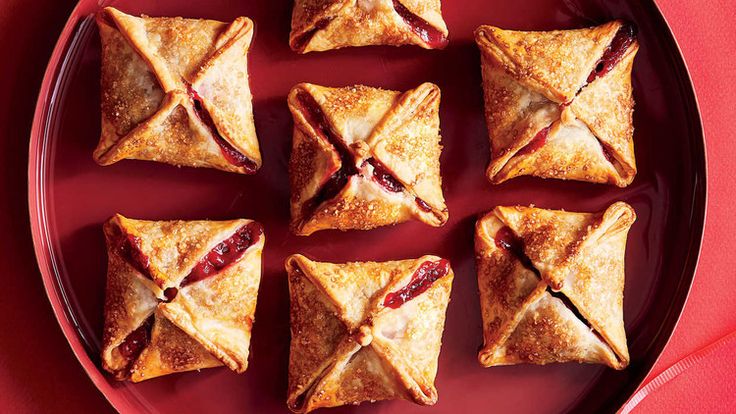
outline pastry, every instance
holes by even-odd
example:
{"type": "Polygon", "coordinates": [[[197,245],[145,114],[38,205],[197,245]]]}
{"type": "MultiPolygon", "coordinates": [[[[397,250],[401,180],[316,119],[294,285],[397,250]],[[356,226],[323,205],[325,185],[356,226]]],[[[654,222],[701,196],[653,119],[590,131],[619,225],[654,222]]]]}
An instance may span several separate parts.
{"type": "Polygon", "coordinates": [[[350,46],[383,45],[416,45],[426,49],[444,48],[447,44],[448,30],[442,17],[440,0],[296,0],[292,15],[291,32],[289,41],[292,50],[302,53],[314,51],[322,51],[350,46]]]}
{"type": "Polygon", "coordinates": [[[247,69],[247,56],[253,34],[253,21],[241,16],[231,23],[200,19],[136,17],[125,14],[109,6],[96,16],[102,44],[101,85],[102,131],[99,143],[93,154],[95,161],[101,165],[109,165],[124,159],[133,159],[157,161],[179,166],[208,167],[251,175],[262,165],[255,130],[247,69]]]}
{"type": "Polygon", "coordinates": [[[448,213],[442,192],[439,162],[441,151],[439,128],[439,113],[440,91],[436,85],[425,83],[414,89],[403,93],[362,86],[331,88],[308,84],[298,84],[289,93],[288,104],[294,118],[294,134],[289,170],[291,186],[291,228],[297,235],[308,235],[321,229],[369,229],[415,219],[433,226],[441,226],[448,220],[448,213]]]}
{"type": "Polygon", "coordinates": [[[105,302],[102,364],[116,379],[137,382],[167,374],[224,365],[239,373],[246,371],[251,332],[261,271],[261,256],[265,238],[261,225],[251,220],[209,221],[149,221],[129,219],[117,214],[104,225],[108,254],[108,272],[105,302]]]}
{"type": "Polygon", "coordinates": [[[404,399],[423,405],[432,405],[438,400],[434,384],[446,310],[450,295],[453,273],[448,261],[435,256],[424,256],[418,259],[383,262],[359,262],[340,264],[314,262],[301,255],[293,255],[286,260],[291,302],[291,340],[289,364],[288,407],[296,413],[305,413],[320,407],[331,407],[368,401],[404,399]]]}
{"type": "Polygon", "coordinates": [[[573,361],[604,364],[616,369],[625,369],[629,361],[623,318],[624,259],[628,231],[635,219],[634,209],[626,203],[616,202],[600,213],[577,213],[526,207],[498,207],[477,221],[475,243],[483,327],[484,344],[477,357],[484,367],[524,363],[542,364],[573,361]]]}
{"type": "Polygon", "coordinates": [[[593,28],[544,32],[525,32],[505,30],[490,26],[481,26],[474,32],[481,54],[486,119],[491,142],[491,160],[486,173],[491,182],[500,183],[514,177],[525,175],[611,184],[624,187],[631,183],[636,173],[633,139],[633,100],[631,78],[633,60],[639,48],[634,27],[618,20],[593,28]]]}

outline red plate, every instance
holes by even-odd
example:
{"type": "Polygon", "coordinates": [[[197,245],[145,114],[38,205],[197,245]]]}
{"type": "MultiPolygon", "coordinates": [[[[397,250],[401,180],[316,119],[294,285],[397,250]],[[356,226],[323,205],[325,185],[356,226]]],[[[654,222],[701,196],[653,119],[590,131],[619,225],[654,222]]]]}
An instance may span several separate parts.
{"type": "Polygon", "coordinates": [[[112,1],[125,12],[231,20],[240,14],[253,18],[258,28],[249,63],[257,129],[265,164],[254,177],[203,169],[177,168],[149,162],[124,161],[109,167],[96,166],[91,155],[99,135],[99,38],[91,16],[105,1],[81,1],[70,17],[50,61],[38,100],[30,145],[29,202],[35,248],[47,292],[66,337],[88,374],[114,407],[123,412],[285,412],[288,348],[288,294],[283,259],[296,251],[329,261],[401,259],[431,253],[450,258],[456,273],[437,379],[440,402],[430,409],[399,401],[336,409],[331,412],[507,412],[614,411],[626,400],[651,368],[672,333],[692,283],[703,230],[705,206],[705,150],[697,104],[687,71],[671,32],[652,1],[526,0],[522,1],[444,0],[443,11],[450,30],[451,45],[444,51],[429,51],[414,47],[369,47],[297,56],[287,46],[292,1],[112,1]],[[222,368],[165,377],[134,385],[115,382],[98,369],[106,259],[101,224],[115,212],[144,219],[253,218],[265,224],[267,239],[249,370],[241,376],[222,368]],[[641,47],[634,69],[636,148],[639,174],[629,188],[528,178],[515,179],[503,185],[491,186],[483,176],[490,152],[483,115],[478,52],[471,33],[481,23],[520,29],[573,28],[623,17],[638,24],[641,47]],[[620,372],[594,365],[569,364],[480,368],[475,356],[481,340],[480,315],[473,259],[473,224],[477,215],[499,204],[535,204],[542,207],[584,211],[600,210],[617,199],[633,204],[639,217],[630,234],[626,265],[625,316],[632,365],[620,372]],[[288,183],[286,171],[293,125],[284,99],[292,86],[302,80],[335,87],[359,83],[404,91],[428,80],[442,87],[441,123],[443,139],[442,173],[451,219],[439,230],[416,222],[365,232],[321,232],[306,238],[288,234],[288,183]]]}

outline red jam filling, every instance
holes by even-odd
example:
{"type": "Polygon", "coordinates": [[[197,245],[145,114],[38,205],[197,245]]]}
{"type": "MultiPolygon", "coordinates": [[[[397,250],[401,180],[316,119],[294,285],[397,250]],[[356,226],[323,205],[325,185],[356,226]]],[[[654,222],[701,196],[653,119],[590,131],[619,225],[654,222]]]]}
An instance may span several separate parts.
{"type": "Polygon", "coordinates": [[[258,242],[260,236],[263,232],[262,226],[256,222],[251,222],[239,228],[232,236],[218,244],[197,263],[191,271],[189,275],[184,278],[181,283],[181,287],[199,281],[216,274],[242,257],[246,250],[252,245],[258,242]]]}
{"type": "Polygon", "coordinates": [[[345,187],[351,175],[343,168],[341,168],[328,179],[322,186],[317,194],[308,205],[308,209],[313,209],[323,202],[333,198],[345,187]]]}
{"type": "Polygon", "coordinates": [[[365,161],[373,167],[373,178],[383,187],[390,192],[394,192],[396,193],[404,191],[404,186],[397,179],[393,177],[383,165],[378,161],[373,158],[370,158],[365,161]]]}
{"type": "Polygon", "coordinates": [[[121,257],[138,271],[146,277],[153,280],[153,278],[150,272],[150,260],[140,249],[140,239],[132,235],[125,233],[122,229],[115,225],[112,243],[113,243],[113,248],[118,252],[121,257]]]}
{"type": "Polygon", "coordinates": [[[615,160],[609,149],[606,145],[599,141],[604,156],[608,162],[613,163],[615,160]]]}
{"type": "Polygon", "coordinates": [[[118,349],[121,355],[128,360],[133,360],[137,358],[145,347],[149,344],[151,337],[151,333],[153,322],[153,317],[151,316],[139,327],[129,334],[119,346],[118,349]]]}
{"type": "Polygon", "coordinates": [[[412,276],[410,283],[396,292],[392,292],[387,295],[383,303],[385,307],[395,309],[424,292],[437,280],[443,277],[449,273],[450,265],[449,261],[444,259],[434,262],[427,261],[421,264],[412,276]]]}
{"type": "MultiPolygon", "coordinates": [[[[328,179],[313,198],[304,204],[304,215],[308,214],[322,203],[335,197],[345,186],[351,176],[358,174],[352,154],[341,138],[334,133],[326,116],[317,102],[309,93],[299,92],[296,96],[307,123],[314,128],[315,132],[332,145],[341,159],[341,168],[328,179]]],[[[385,189],[390,192],[403,192],[405,188],[376,158],[369,158],[364,162],[373,166],[373,178],[385,189]]],[[[432,211],[431,207],[417,196],[416,202],[421,209],[428,212],[432,211]]]]}
{"type": "Polygon", "coordinates": [[[611,71],[614,66],[622,59],[626,51],[636,38],[636,31],[634,26],[630,24],[626,24],[620,28],[609,46],[606,50],[594,69],[590,74],[587,81],[589,83],[611,71]]]}
{"type": "MultiPolygon", "coordinates": [[[[385,189],[393,193],[399,193],[404,191],[404,184],[401,184],[379,161],[374,158],[368,158],[365,162],[373,166],[373,179],[385,189]]],[[[422,211],[426,211],[428,213],[432,211],[432,207],[419,197],[414,197],[414,200],[422,211]]]]}
{"type": "Polygon", "coordinates": [[[415,197],[415,201],[419,208],[424,211],[427,212],[431,212],[432,210],[432,208],[423,200],[418,197],[415,197]]]}
{"type": "Polygon", "coordinates": [[[298,395],[294,401],[290,404],[289,403],[290,407],[293,411],[301,410],[301,409],[304,405],[307,396],[314,387],[316,383],[312,383],[308,389],[303,390],[301,394],[298,395]]]}
{"type": "Polygon", "coordinates": [[[170,288],[165,289],[163,293],[165,297],[167,302],[172,302],[170,301],[174,300],[178,293],[178,289],[174,287],[170,287],[170,288]]]}
{"type": "Polygon", "coordinates": [[[393,4],[396,11],[411,28],[412,31],[417,35],[428,45],[432,48],[444,48],[448,43],[448,39],[442,32],[409,10],[398,0],[393,0],[393,4]]]}
{"type": "Polygon", "coordinates": [[[340,137],[337,136],[333,131],[326,116],[317,102],[311,95],[305,92],[298,92],[297,98],[307,122],[312,126],[319,135],[333,146],[341,159],[341,168],[330,177],[322,186],[316,196],[305,205],[305,210],[311,210],[323,202],[330,199],[334,198],[347,183],[350,176],[354,175],[358,173],[352,155],[340,137]]]}
{"type": "Polygon", "coordinates": [[[526,146],[519,150],[518,155],[525,155],[533,153],[543,147],[547,140],[551,126],[551,125],[544,128],[538,132],[535,136],[526,146]]]}
{"type": "Polygon", "coordinates": [[[298,51],[302,51],[311,40],[314,36],[316,32],[323,29],[332,21],[333,17],[325,17],[317,22],[314,27],[307,31],[296,37],[292,43],[292,48],[298,51]]]}
{"type": "Polygon", "coordinates": [[[255,173],[257,169],[257,164],[252,160],[237,150],[221,136],[210,114],[202,103],[202,98],[190,85],[188,93],[193,103],[194,110],[201,121],[207,126],[226,159],[233,165],[244,168],[247,174],[251,174],[255,173]]]}
{"type": "Polygon", "coordinates": [[[507,225],[498,230],[494,238],[496,246],[511,253],[529,269],[535,269],[529,258],[525,255],[523,242],[507,225]]]}
{"type": "MultiPolygon", "coordinates": [[[[390,192],[398,193],[404,191],[405,187],[396,178],[395,179],[381,163],[373,158],[369,158],[365,162],[373,166],[373,178],[383,187],[390,192]]],[[[431,212],[432,208],[423,200],[419,197],[415,197],[415,202],[420,209],[426,212],[431,212]]]]}

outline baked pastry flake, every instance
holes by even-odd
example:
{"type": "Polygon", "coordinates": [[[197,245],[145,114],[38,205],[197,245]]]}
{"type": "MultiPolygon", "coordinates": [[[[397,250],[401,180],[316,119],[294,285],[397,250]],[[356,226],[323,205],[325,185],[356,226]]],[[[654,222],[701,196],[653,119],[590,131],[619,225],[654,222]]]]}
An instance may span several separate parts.
{"type": "Polygon", "coordinates": [[[428,49],[444,48],[447,44],[448,30],[442,17],[440,0],[296,0],[292,14],[291,31],[289,42],[292,50],[302,53],[314,51],[322,51],[350,46],[385,45],[415,45],[428,49]]]}
{"type": "Polygon", "coordinates": [[[293,255],[286,260],[291,301],[291,338],[287,405],[295,413],[306,413],[317,408],[391,399],[405,399],[423,405],[433,405],[438,399],[434,384],[446,310],[450,295],[453,273],[448,261],[435,256],[424,256],[418,259],[383,262],[357,262],[341,264],[315,262],[300,255],[293,255]]]}
{"type": "Polygon", "coordinates": [[[616,202],[600,213],[577,213],[526,207],[498,207],[476,222],[475,244],[483,326],[484,344],[478,355],[481,366],[490,366],[526,363],[542,364],[573,361],[604,364],[616,369],[623,369],[630,363],[623,320],[624,258],[628,230],[635,220],[635,211],[627,203],[616,202]]]}
{"type": "Polygon", "coordinates": [[[475,33],[476,41],[481,51],[485,111],[491,146],[491,160],[486,172],[490,182],[499,183],[523,175],[613,184],[622,187],[629,185],[637,174],[633,141],[633,101],[631,75],[634,58],[639,48],[634,26],[617,20],[594,28],[542,32],[528,32],[504,30],[491,26],[480,26],[475,33]]]}
{"type": "Polygon", "coordinates": [[[99,143],[92,156],[99,165],[109,165],[124,159],[152,160],[180,166],[209,167],[237,173],[252,174],[261,166],[261,158],[253,119],[252,98],[248,81],[247,58],[253,34],[253,21],[242,16],[229,23],[200,19],[133,17],[108,6],[96,16],[102,43],[101,86],[102,131],[99,143]]]}
{"type": "Polygon", "coordinates": [[[439,162],[441,151],[439,128],[439,113],[440,91],[436,85],[426,83],[405,93],[361,86],[331,88],[308,84],[299,84],[289,93],[288,104],[294,118],[294,134],[289,169],[291,188],[291,228],[297,235],[307,235],[322,229],[369,229],[415,219],[433,226],[441,226],[448,220],[448,213],[442,192],[439,162]]]}
{"type": "Polygon", "coordinates": [[[261,272],[261,256],[265,238],[261,225],[251,220],[209,221],[149,221],[129,219],[117,214],[104,225],[108,254],[108,271],[104,315],[102,366],[117,379],[137,382],[167,374],[224,365],[241,374],[247,369],[250,339],[261,272]]]}

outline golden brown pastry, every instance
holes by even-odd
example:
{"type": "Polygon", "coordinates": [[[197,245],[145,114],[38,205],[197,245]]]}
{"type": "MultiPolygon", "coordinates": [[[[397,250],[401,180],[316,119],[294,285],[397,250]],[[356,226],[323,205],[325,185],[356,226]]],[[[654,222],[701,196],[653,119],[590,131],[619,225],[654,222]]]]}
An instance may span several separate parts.
{"type": "Polygon", "coordinates": [[[383,262],[359,262],[340,264],[314,262],[301,255],[293,255],[286,260],[291,301],[291,340],[289,364],[288,407],[296,413],[306,413],[317,408],[391,399],[405,399],[423,405],[432,405],[438,400],[434,384],[446,311],[454,275],[448,261],[435,256],[424,256],[418,259],[383,262]]]}
{"type": "Polygon", "coordinates": [[[252,175],[262,164],[255,130],[247,69],[247,56],[253,34],[253,21],[241,16],[231,23],[200,19],[136,17],[125,14],[108,6],[96,16],[102,43],[101,91],[102,127],[100,141],[93,154],[96,162],[107,166],[123,159],[133,159],[157,161],[180,166],[207,167],[252,175]]]}
{"type": "Polygon", "coordinates": [[[624,369],[629,362],[623,318],[624,260],[628,230],[635,220],[635,211],[627,203],[616,202],[600,213],[577,213],[526,207],[498,207],[477,221],[475,244],[483,326],[484,344],[477,357],[484,367],[524,363],[542,364],[573,361],[605,364],[616,369],[624,369]]]}
{"type": "Polygon", "coordinates": [[[441,226],[448,220],[448,213],[442,192],[439,162],[441,151],[439,128],[440,89],[435,85],[427,83],[405,93],[361,86],[331,88],[308,84],[299,84],[292,89],[287,102],[294,118],[294,135],[289,170],[291,185],[291,227],[295,234],[306,235],[325,229],[369,229],[415,219],[433,226],[441,226]]]}
{"type": "Polygon", "coordinates": [[[416,45],[428,49],[444,48],[447,43],[448,30],[442,17],[440,0],[296,0],[292,16],[290,43],[292,50],[302,53],[314,51],[322,51],[350,46],[383,45],[416,45]]]}
{"type": "Polygon", "coordinates": [[[639,48],[634,27],[618,20],[593,28],[544,32],[527,32],[504,30],[490,26],[480,26],[475,35],[481,54],[486,119],[491,142],[491,160],[486,173],[491,182],[498,183],[523,175],[613,184],[622,187],[630,185],[636,173],[633,139],[633,101],[631,79],[633,60],[639,48]]]}
{"type": "Polygon", "coordinates": [[[148,221],[128,219],[118,214],[103,225],[108,251],[108,270],[104,322],[102,365],[118,379],[137,382],[167,374],[224,365],[239,373],[246,371],[251,333],[261,272],[261,256],[265,238],[261,225],[251,220],[211,221],[148,221]]]}

